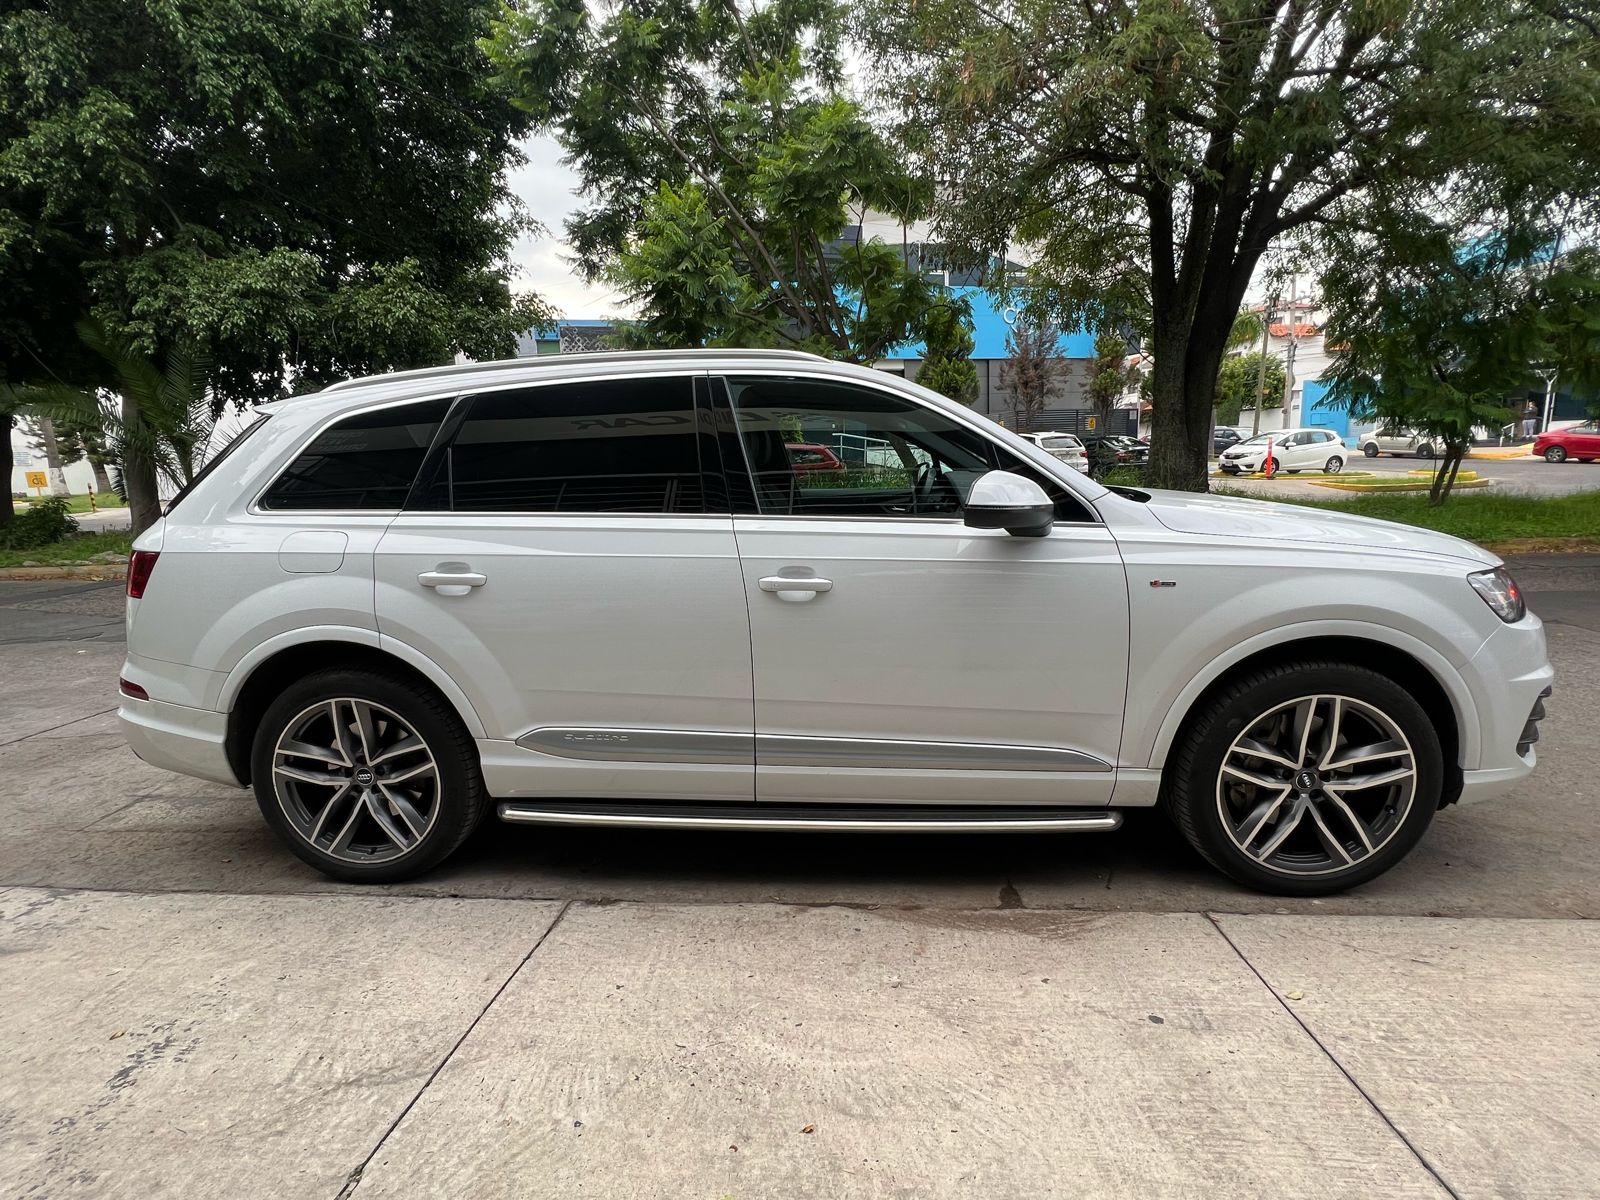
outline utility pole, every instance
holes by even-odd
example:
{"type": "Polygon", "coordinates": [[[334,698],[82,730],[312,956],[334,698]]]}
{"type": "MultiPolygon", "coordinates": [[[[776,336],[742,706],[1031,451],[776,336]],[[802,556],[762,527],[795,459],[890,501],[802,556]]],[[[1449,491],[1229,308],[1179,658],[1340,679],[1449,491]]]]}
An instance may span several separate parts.
{"type": "Polygon", "coordinates": [[[1260,429],[1260,416],[1264,401],[1267,357],[1269,353],[1269,340],[1271,314],[1273,302],[1264,299],[1262,309],[1262,326],[1263,330],[1261,351],[1258,366],[1258,382],[1254,394],[1252,406],[1253,412],[1252,437],[1259,435],[1260,429]]]}
{"type": "Polygon", "coordinates": [[[1288,429],[1294,426],[1292,409],[1295,380],[1295,364],[1297,345],[1297,275],[1290,274],[1290,297],[1287,321],[1289,339],[1286,351],[1286,378],[1283,402],[1283,428],[1288,429]]]}

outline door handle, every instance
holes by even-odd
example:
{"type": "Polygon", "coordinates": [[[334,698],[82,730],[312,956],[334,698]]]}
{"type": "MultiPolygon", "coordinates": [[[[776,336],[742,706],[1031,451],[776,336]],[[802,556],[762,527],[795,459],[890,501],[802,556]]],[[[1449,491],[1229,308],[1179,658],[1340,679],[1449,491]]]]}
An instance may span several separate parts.
{"type": "Polygon", "coordinates": [[[463,569],[443,569],[456,567],[455,564],[441,564],[441,569],[422,572],[417,576],[420,586],[436,589],[441,596],[465,596],[471,589],[483,586],[487,581],[487,575],[463,569]]]}
{"type": "Polygon", "coordinates": [[[780,576],[760,578],[759,586],[763,591],[777,594],[780,600],[789,601],[802,601],[810,599],[819,593],[830,591],[834,585],[831,580],[814,576],[808,577],[780,576]]]}

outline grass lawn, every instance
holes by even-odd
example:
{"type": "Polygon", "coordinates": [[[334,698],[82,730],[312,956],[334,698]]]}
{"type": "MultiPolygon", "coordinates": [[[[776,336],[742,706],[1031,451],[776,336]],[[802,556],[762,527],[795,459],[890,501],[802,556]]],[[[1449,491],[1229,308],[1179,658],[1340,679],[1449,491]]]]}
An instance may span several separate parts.
{"type": "MultiPolygon", "coordinates": [[[[89,496],[85,493],[63,497],[68,500],[69,510],[72,514],[91,512],[89,496]]],[[[96,494],[96,503],[99,509],[125,507],[124,502],[114,494],[96,494]]],[[[49,497],[37,497],[30,491],[28,501],[15,500],[16,511],[22,511],[31,500],[49,497]]]]}
{"type": "Polygon", "coordinates": [[[1426,494],[1370,495],[1347,500],[1316,500],[1282,497],[1285,502],[1390,520],[1432,529],[1482,543],[1500,543],[1525,539],[1582,538],[1600,543],[1600,490],[1561,496],[1520,496],[1470,492],[1452,496],[1440,507],[1428,507],[1426,494]]]}
{"type": "Polygon", "coordinates": [[[126,554],[130,553],[131,537],[128,531],[92,534],[81,534],[56,543],[25,550],[0,549],[0,568],[20,566],[25,562],[47,565],[58,565],[91,558],[98,553],[110,551],[126,554]]]}

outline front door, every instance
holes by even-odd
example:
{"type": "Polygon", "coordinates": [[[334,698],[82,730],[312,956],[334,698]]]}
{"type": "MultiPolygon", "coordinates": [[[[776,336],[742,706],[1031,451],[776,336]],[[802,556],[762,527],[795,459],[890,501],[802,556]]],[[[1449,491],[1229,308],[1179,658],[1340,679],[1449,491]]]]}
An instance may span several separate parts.
{"type": "Polygon", "coordinates": [[[693,392],[706,381],[679,375],[560,383],[487,392],[461,399],[408,504],[377,547],[376,610],[380,636],[427,656],[464,690],[487,732],[482,754],[491,793],[498,797],[631,798],[673,800],[753,801],[752,690],[748,621],[731,517],[724,502],[706,500],[693,392]]]}
{"type": "Polygon", "coordinates": [[[757,798],[769,802],[1103,805],[1110,798],[1121,735],[1128,651],[1128,608],[1123,564],[1111,535],[1066,487],[959,419],[887,388],[795,375],[735,377],[725,381],[738,437],[724,440],[724,463],[741,454],[750,472],[735,491],[735,517],[754,651],[757,798]],[[963,525],[960,505],[976,477],[997,467],[1032,475],[1057,496],[1059,520],[1049,537],[1024,538],[963,525]],[[785,449],[790,444],[826,445],[844,462],[841,473],[796,472],[785,449]]]}

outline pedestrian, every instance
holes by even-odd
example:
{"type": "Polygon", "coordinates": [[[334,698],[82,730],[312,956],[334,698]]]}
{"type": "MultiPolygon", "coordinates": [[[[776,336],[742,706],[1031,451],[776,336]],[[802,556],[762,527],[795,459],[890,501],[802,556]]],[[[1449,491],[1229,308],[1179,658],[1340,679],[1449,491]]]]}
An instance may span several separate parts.
{"type": "Polygon", "coordinates": [[[1536,433],[1538,422],[1538,407],[1531,398],[1525,404],[1522,416],[1522,435],[1526,438],[1532,438],[1536,433]]]}

